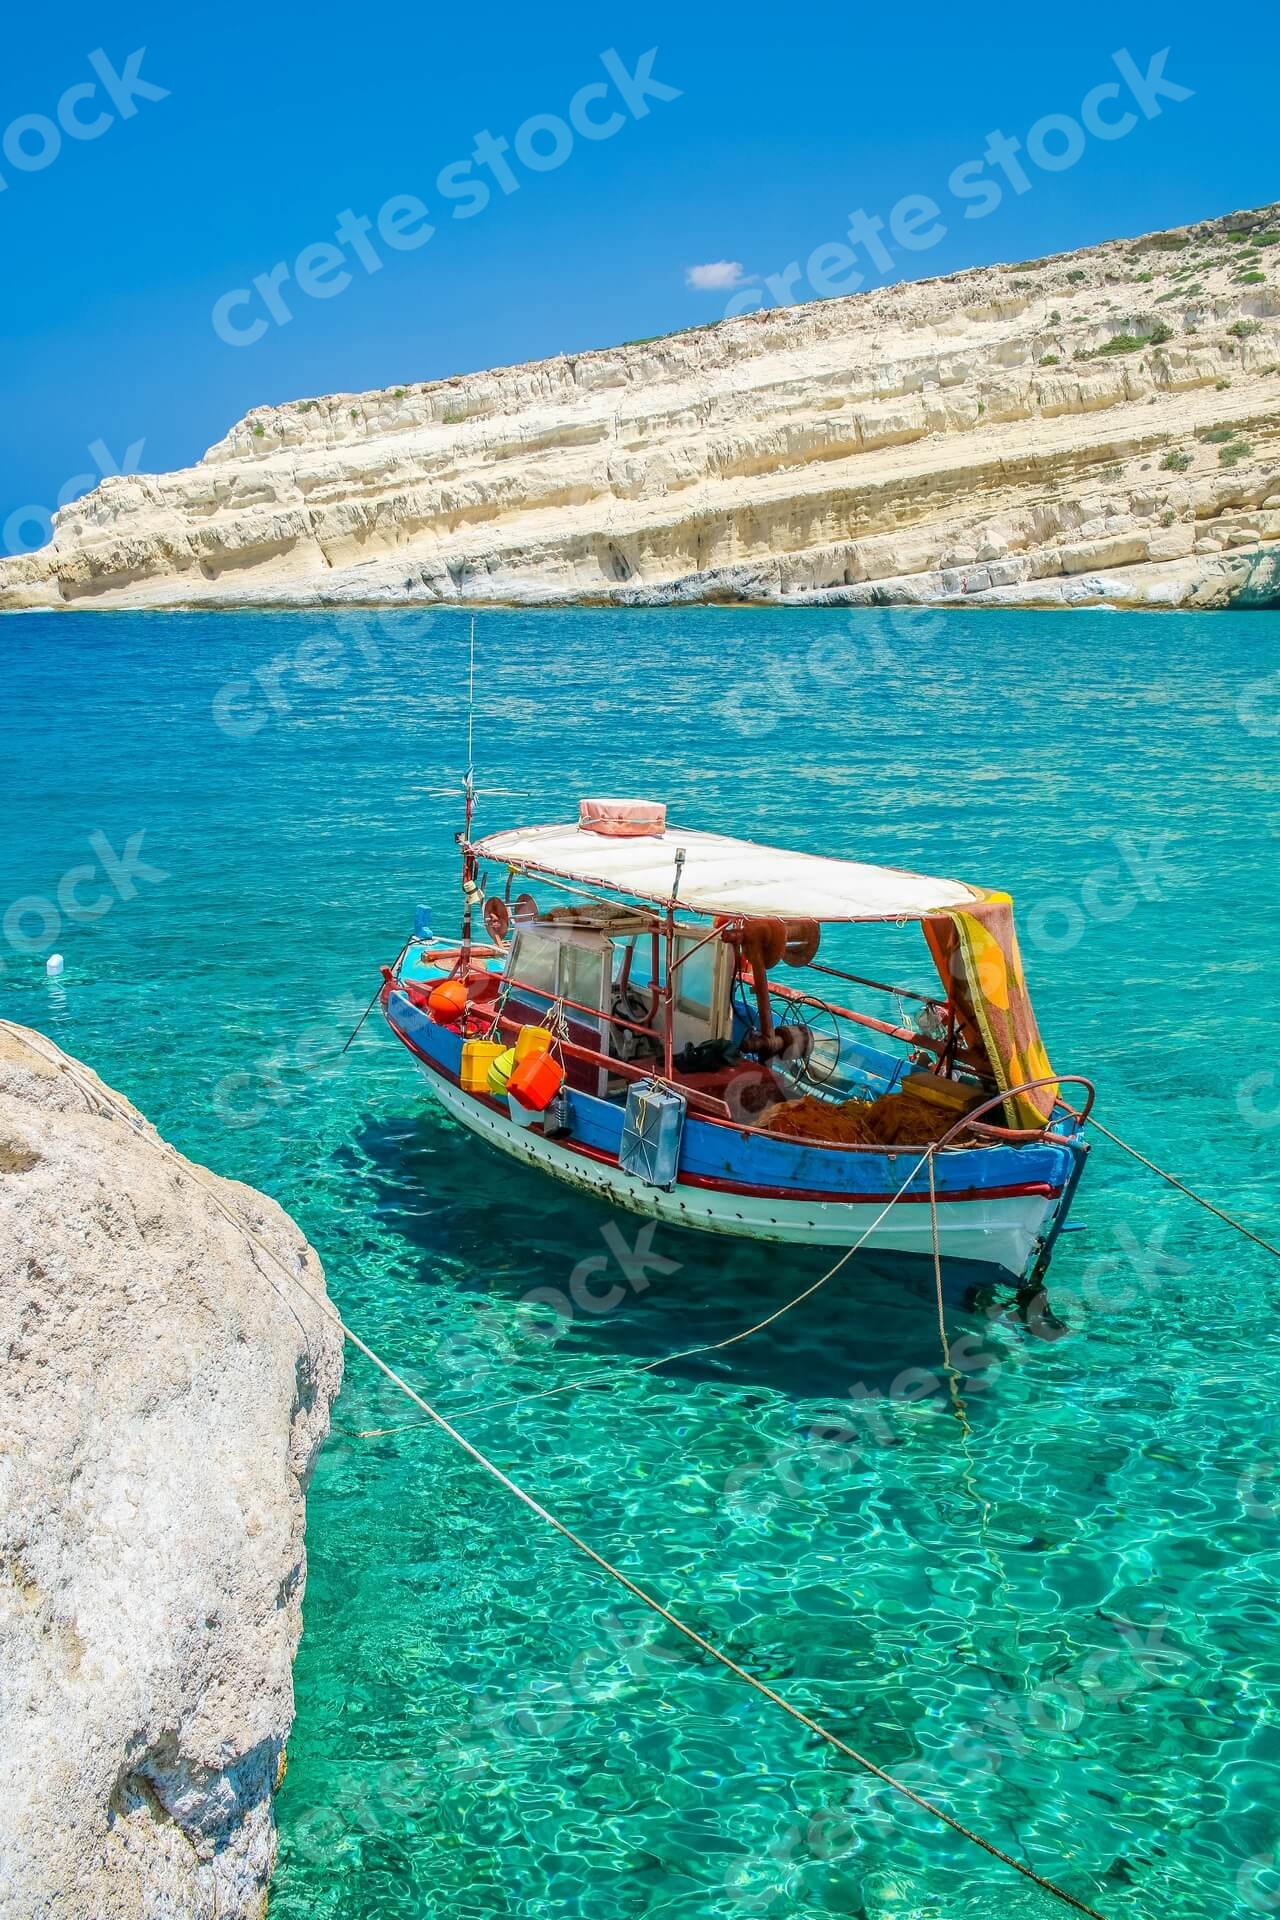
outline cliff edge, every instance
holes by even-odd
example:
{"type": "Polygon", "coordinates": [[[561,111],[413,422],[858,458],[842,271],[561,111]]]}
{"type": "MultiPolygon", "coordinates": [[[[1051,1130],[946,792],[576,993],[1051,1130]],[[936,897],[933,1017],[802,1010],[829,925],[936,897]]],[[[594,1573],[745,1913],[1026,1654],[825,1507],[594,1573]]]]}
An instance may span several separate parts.
{"type": "Polygon", "coordinates": [[[729,600],[827,604],[1280,605],[1280,205],[1086,250],[743,316],[646,342],[372,393],[342,394],[254,410],[194,467],[176,474],[115,476],[59,512],[51,546],[0,563],[0,608],[622,603],[729,600]]]}
{"type": "MultiPolygon", "coordinates": [[[[39,1035],[0,1025],[0,1337],[7,1359],[0,1413],[0,1916],[19,1920],[259,1920],[276,1851],[272,1798],[293,1716],[292,1669],[305,1576],[304,1488],[342,1378],[342,1348],[331,1317],[307,1300],[164,1152],[140,1115],[110,1110],[102,1082],[39,1035]]],[[[321,1301],[325,1285],[317,1256],[278,1205],[249,1188],[198,1171],[321,1301]]]]}

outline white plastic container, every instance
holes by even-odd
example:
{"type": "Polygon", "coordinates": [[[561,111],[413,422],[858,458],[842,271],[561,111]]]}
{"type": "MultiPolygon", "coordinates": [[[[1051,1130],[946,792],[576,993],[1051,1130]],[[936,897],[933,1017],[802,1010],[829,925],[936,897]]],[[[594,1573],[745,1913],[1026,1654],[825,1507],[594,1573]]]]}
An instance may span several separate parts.
{"type": "Polygon", "coordinates": [[[544,1118],[543,1112],[523,1105],[516,1097],[507,1094],[507,1103],[511,1119],[522,1127],[530,1129],[536,1128],[541,1130],[544,1118]]]}

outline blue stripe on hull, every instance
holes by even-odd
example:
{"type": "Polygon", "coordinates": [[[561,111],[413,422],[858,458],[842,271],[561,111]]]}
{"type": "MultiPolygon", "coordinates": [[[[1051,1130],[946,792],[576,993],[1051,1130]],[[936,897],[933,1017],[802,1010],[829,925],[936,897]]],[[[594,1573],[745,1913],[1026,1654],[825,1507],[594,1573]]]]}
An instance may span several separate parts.
{"type": "MultiPolygon", "coordinates": [[[[770,1138],[701,1119],[690,1112],[685,1123],[679,1179],[778,1191],[780,1197],[822,1195],[838,1198],[890,1194],[899,1188],[922,1149],[904,1148],[874,1152],[814,1147],[795,1140],[770,1138]]],[[[1056,1195],[1066,1184],[1074,1162],[1067,1148],[1037,1143],[1021,1146],[999,1144],[968,1150],[950,1150],[934,1163],[937,1197],[986,1194],[1024,1187],[1045,1187],[1056,1195]]],[[[431,1021],[403,995],[392,992],[386,1009],[394,1025],[423,1057],[456,1080],[460,1076],[462,1036],[431,1021]]],[[[567,1142],[616,1159],[623,1125],[623,1107],[575,1090],[572,1094],[573,1131],[567,1142]]],[[[927,1167],[920,1170],[907,1192],[927,1197],[929,1188],[927,1167]]]]}

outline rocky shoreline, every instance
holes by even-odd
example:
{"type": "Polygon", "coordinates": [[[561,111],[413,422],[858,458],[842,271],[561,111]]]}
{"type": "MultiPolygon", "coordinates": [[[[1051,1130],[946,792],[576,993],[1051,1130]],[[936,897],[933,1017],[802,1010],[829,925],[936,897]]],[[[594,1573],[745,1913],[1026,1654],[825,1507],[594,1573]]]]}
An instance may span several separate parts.
{"type": "Polygon", "coordinates": [[[273,1798],[293,1717],[292,1669],[305,1582],[304,1493],[342,1377],[342,1351],[317,1256],[281,1208],[261,1194],[168,1157],[153,1130],[90,1073],[37,1034],[0,1026],[0,1328],[8,1358],[0,1443],[0,1916],[35,1920],[261,1920],[276,1849],[273,1798]],[[312,1296],[290,1287],[246,1229],[290,1267],[312,1296]]]}
{"type": "Polygon", "coordinates": [[[1062,255],[741,316],[651,341],[371,393],[341,394],[254,410],[188,471],[114,476],[58,514],[51,546],[0,562],[0,609],[622,604],[757,601],[773,604],[1207,607],[1280,604],[1280,205],[1062,255]]]}

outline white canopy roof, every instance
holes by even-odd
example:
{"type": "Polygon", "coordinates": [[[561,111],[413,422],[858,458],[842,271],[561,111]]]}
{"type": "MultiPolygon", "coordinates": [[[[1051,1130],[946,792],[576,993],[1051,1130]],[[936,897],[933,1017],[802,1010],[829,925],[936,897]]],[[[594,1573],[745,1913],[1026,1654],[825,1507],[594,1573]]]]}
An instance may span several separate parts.
{"type": "Polygon", "coordinates": [[[683,848],[686,857],[678,889],[679,905],[700,914],[804,917],[828,922],[917,918],[951,907],[966,906],[982,896],[963,883],[888,868],[770,848],[748,841],[669,825],[660,837],[612,838],[570,825],[548,825],[495,833],[473,844],[476,855],[528,871],[601,887],[627,896],[665,905],[671,898],[676,875],[675,852],[683,848]]]}

